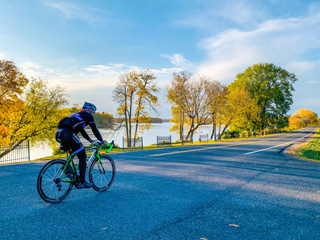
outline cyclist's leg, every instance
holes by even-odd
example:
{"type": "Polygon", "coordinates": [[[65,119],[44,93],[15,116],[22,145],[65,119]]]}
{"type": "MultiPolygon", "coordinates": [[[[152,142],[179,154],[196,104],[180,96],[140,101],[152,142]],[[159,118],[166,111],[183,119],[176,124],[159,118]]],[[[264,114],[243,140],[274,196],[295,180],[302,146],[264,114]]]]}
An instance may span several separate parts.
{"type": "Polygon", "coordinates": [[[63,133],[62,144],[69,148],[70,149],[72,153],[76,154],[79,159],[79,166],[80,178],[80,182],[83,183],[85,182],[86,164],[86,153],[83,145],[77,135],[70,129],[64,129],[63,133]]]}
{"type": "Polygon", "coordinates": [[[84,149],[84,147],[82,150],[77,153],[77,157],[79,158],[79,166],[80,178],[80,182],[83,183],[85,182],[86,165],[86,153],[84,149]]]}
{"type": "Polygon", "coordinates": [[[79,166],[80,178],[80,182],[83,183],[85,182],[86,164],[86,153],[83,145],[78,137],[75,133],[73,133],[69,145],[72,152],[76,154],[79,159],[79,166]]]}

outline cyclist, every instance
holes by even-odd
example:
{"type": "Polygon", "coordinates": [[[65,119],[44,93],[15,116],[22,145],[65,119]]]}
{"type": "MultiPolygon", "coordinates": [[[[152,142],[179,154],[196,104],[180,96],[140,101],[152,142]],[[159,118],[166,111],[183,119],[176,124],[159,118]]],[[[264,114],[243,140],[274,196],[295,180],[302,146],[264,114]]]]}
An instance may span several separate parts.
{"type": "Polygon", "coordinates": [[[80,132],[83,137],[91,143],[93,143],[93,141],[88,135],[84,129],[88,125],[91,127],[92,131],[97,139],[103,143],[106,142],[102,138],[97,128],[93,117],[95,113],[96,109],[95,105],[91,103],[85,102],[83,106],[81,111],[73,114],[68,117],[63,118],[59,123],[55,138],[61,144],[60,149],[67,151],[67,150],[71,149],[72,153],[74,153],[78,156],[79,160],[80,182],[77,188],[90,188],[93,184],[88,182],[85,180],[86,166],[86,153],[83,145],[77,135],[80,132]]]}

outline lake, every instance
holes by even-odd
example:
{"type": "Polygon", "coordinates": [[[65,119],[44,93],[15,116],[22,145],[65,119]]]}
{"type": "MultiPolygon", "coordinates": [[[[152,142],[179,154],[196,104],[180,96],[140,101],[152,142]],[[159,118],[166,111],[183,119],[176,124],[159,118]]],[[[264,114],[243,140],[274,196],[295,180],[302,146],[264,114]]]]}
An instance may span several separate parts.
{"type": "MultiPolygon", "coordinates": [[[[157,136],[171,136],[172,142],[179,140],[179,135],[173,132],[169,132],[169,130],[173,124],[169,122],[165,122],[163,123],[156,123],[152,124],[152,126],[149,130],[145,130],[143,134],[139,134],[143,137],[143,144],[144,146],[158,143],[157,142],[157,136]]],[[[118,131],[113,136],[113,131],[109,129],[100,129],[99,130],[104,140],[111,142],[113,139],[118,146],[122,147],[122,138],[124,135],[124,131],[118,131]]],[[[52,149],[46,145],[43,146],[31,147],[30,152],[30,157],[32,161],[39,158],[48,156],[52,155],[52,149]]],[[[212,125],[205,125],[201,126],[194,136],[194,141],[198,141],[199,134],[209,134],[209,138],[212,130],[212,125]]]]}

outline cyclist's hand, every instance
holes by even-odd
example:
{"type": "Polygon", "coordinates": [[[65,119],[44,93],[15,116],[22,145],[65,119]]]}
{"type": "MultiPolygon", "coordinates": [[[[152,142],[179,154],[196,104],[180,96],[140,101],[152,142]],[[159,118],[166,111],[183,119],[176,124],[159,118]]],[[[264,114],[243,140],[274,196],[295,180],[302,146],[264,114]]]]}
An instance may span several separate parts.
{"type": "Polygon", "coordinates": [[[96,146],[101,145],[102,141],[101,143],[99,140],[97,140],[93,142],[93,145],[96,146]]]}
{"type": "Polygon", "coordinates": [[[96,146],[101,145],[101,142],[98,140],[94,140],[96,141],[91,141],[90,143],[90,147],[92,147],[96,146]]]}

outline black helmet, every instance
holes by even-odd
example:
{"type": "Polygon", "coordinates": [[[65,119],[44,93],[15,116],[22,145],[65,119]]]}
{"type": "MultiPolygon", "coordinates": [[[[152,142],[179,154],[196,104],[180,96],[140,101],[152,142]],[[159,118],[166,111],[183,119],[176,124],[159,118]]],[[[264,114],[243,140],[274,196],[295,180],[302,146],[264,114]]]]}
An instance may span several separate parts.
{"type": "Polygon", "coordinates": [[[95,112],[97,109],[95,105],[91,103],[85,102],[82,108],[90,111],[95,112]]]}

